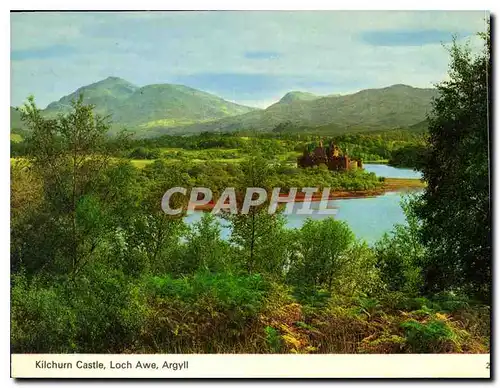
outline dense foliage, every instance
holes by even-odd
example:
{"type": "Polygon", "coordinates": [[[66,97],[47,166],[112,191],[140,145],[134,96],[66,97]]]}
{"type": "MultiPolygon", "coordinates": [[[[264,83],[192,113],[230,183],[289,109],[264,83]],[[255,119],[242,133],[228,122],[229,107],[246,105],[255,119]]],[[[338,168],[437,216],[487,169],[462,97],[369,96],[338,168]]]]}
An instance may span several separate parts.
{"type": "Polygon", "coordinates": [[[471,293],[485,300],[491,297],[491,230],[489,112],[491,97],[491,44],[489,34],[483,34],[484,48],[480,54],[473,55],[467,46],[462,47],[454,43],[451,49],[451,61],[448,81],[439,84],[440,96],[433,104],[433,111],[429,118],[429,131],[428,152],[424,154],[422,169],[428,187],[416,211],[423,222],[422,236],[429,253],[425,266],[427,289],[435,291],[457,289],[471,293]]]}
{"type": "MultiPolygon", "coordinates": [[[[351,157],[361,159],[365,162],[387,163],[396,166],[416,168],[425,148],[425,135],[419,131],[415,133],[407,130],[387,130],[337,136],[292,132],[257,133],[250,131],[243,131],[232,133],[205,133],[189,136],[170,135],[158,137],[153,139],[138,139],[123,131],[120,138],[111,137],[106,139],[107,147],[114,156],[139,160],[150,160],[167,159],[171,161],[198,163],[205,161],[224,163],[238,162],[257,150],[266,157],[287,165],[294,165],[298,157],[307,146],[314,143],[318,144],[320,138],[325,145],[332,141],[342,150],[351,157]]],[[[27,154],[25,139],[30,136],[28,130],[12,129],[11,134],[11,157],[21,157],[27,154]]]]}

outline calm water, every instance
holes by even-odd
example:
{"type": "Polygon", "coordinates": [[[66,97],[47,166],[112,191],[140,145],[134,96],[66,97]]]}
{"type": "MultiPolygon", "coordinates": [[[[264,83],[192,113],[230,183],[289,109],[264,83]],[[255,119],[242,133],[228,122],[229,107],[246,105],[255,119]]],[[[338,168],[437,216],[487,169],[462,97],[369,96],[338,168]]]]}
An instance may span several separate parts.
{"type": "MultiPolygon", "coordinates": [[[[384,233],[392,230],[395,224],[400,224],[405,222],[405,217],[400,205],[400,203],[403,193],[397,192],[389,192],[377,197],[330,200],[328,207],[338,209],[335,218],[347,222],[357,237],[363,239],[370,244],[381,238],[384,233]]],[[[395,168],[390,166],[373,164],[365,165],[365,170],[376,173],[379,176],[405,178],[419,178],[420,174],[410,169],[395,168]]],[[[300,228],[308,216],[292,214],[285,216],[287,220],[287,227],[294,228],[300,228]]],[[[202,212],[200,211],[186,217],[185,219],[186,223],[191,224],[201,219],[202,212]]],[[[227,239],[230,235],[230,230],[226,221],[222,219],[222,237],[227,239]]],[[[322,219],[329,216],[325,215],[312,215],[311,218],[316,219],[322,219]]],[[[320,202],[312,202],[311,209],[317,209],[320,202]]],[[[294,205],[298,208],[302,206],[301,202],[294,205]]]]}
{"type": "Polygon", "coordinates": [[[422,176],[421,172],[418,172],[411,169],[405,168],[398,168],[383,164],[366,164],[363,166],[366,172],[374,172],[378,176],[382,177],[395,178],[409,178],[420,179],[422,176]]]}

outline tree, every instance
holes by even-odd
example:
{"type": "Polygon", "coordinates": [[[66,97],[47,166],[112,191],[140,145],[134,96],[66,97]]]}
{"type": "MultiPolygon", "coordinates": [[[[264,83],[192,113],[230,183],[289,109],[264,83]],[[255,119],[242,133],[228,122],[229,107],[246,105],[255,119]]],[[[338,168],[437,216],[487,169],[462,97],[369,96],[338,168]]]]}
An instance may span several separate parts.
{"type": "Polygon", "coordinates": [[[288,255],[287,245],[289,240],[287,232],[284,227],[285,221],[283,215],[278,212],[269,215],[266,207],[261,207],[250,208],[249,214],[235,214],[226,216],[232,224],[230,241],[240,248],[240,255],[242,264],[248,273],[266,273],[278,276],[282,276],[287,263],[288,255]]]}
{"type": "MultiPolygon", "coordinates": [[[[167,190],[173,187],[188,187],[189,176],[181,169],[175,169],[163,161],[157,161],[143,171],[145,177],[140,190],[142,194],[138,206],[134,208],[134,214],[130,216],[128,223],[123,229],[130,247],[128,253],[131,261],[137,255],[145,257],[151,271],[162,274],[166,269],[172,269],[172,265],[177,257],[180,239],[187,227],[183,221],[183,213],[178,215],[167,215],[161,208],[162,197],[167,190]]],[[[185,208],[187,197],[180,195],[171,197],[170,203],[173,208],[185,208]]]]}
{"type": "Polygon", "coordinates": [[[187,234],[184,255],[182,255],[182,267],[189,273],[193,273],[198,270],[206,271],[219,272],[227,271],[231,269],[231,251],[228,243],[221,238],[221,225],[215,216],[208,212],[203,214],[201,220],[193,225],[187,234]]]}
{"type": "Polygon", "coordinates": [[[407,223],[396,225],[390,235],[386,233],[375,245],[374,250],[376,255],[378,268],[382,279],[390,291],[400,291],[413,296],[418,295],[422,287],[422,270],[421,266],[425,256],[425,250],[420,241],[420,222],[414,212],[415,203],[420,200],[418,196],[404,198],[401,204],[406,216],[407,223]]]}
{"type": "MultiPolygon", "coordinates": [[[[256,206],[250,206],[248,214],[236,213],[238,214],[222,214],[225,218],[229,220],[232,226],[230,241],[239,248],[241,264],[249,273],[262,272],[282,276],[287,256],[286,250],[287,242],[287,235],[284,229],[285,220],[282,214],[278,211],[273,214],[268,214],[267,200],[263,204],[256,206]]],[[[268,161],[260,154],[255,149],[250,157],[241,164],[242,173],[238,183],[239,206],[241,207],[243,195],[249,187],[264,188],[269,194],[274,176],[268,161]]]]}
{"type": "Polygon", "coordinates": [[[428,151],[424,156],[422,171],[428,185],[421,204],[416,206],[416,212],[423,222],[422,237],[429,253],[425,268],[426,290],[430,292],[453,289],[458,289],[482,299],[489,299],[491,292],[491,236],[489,146],[489,112],[491,69],[491,46],[489,32],[480,35],[484,41],[484,49],[474,56],[469,46],[459,46],[455,40],[450,50],[451,60],[448,80],[436,85],[440,93],[433,103],[433,109],[429,119],[428,151]]]}
{"type": "Polygon", "coordinates": [[[93,113],[94,106],[83,104],[83,96],[72,103],[73,110],[68,115],[60,115],[56,118],[47,118],[42,116],[31,96],[21,112],[21,119],[31,131],[27,139],[28,149],[28,158],[34,175],[41,179],[43,188],[43,204],[36,213],[32,214],[25,224],[30,231],[30,225],[40,230],[42,233],[33,233],[33,241],[24,236],[24,241],[29,243],[18,249],[14,261],[30,258],[29,268],[38,268],[50,266],[61,271],[75,274],[87,264],[100,244],[107,228],[108,218],[101,201],[109,189],[102,192],[98,192],[99,183],[110,165],[111,159],[106,149],[106,133],[110,127],[106,118],[93,113]]]}
{"type": "Polygon", "coordinates": [[[299,257],[292,270],[293,275],[299,282],[313,286],[327,287],[331,291],[335,278],[339,278],[351,259],[348,254],[355,241],[355,236],[346,223],[342,221],[338,221],[330,217],[323,220],[315,221],[311,219],[307,219],[300,230],[298,236],[298,245],[299,257]]]}

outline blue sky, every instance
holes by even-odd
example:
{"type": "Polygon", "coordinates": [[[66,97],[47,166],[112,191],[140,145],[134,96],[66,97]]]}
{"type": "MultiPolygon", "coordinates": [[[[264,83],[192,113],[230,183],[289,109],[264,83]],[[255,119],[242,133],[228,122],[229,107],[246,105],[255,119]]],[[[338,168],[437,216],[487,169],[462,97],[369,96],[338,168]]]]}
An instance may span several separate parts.
{"type": "Polygon", "coordinates": [[[485,12],[456,11],[370,12],[324,11],[296,12],[207,12],[52,13],[11,13],[11,105],[19,105],[32,93],[41,108],[84,85],[112,76],[121,77],[139,86],[155,83],[180,83],[216,94],[229,100],[254,106],[265,107],[276,101],[289,90],[300,90],[320,94],[350,93],[362,89],[401,83],[419,87],[429,87],[445,78],[448,64],[448,54],[443,45],[449,43],[454,33],[461,40],[470,40],[473,47],[480,45],[474,33],[485,29],[485,12]]]}

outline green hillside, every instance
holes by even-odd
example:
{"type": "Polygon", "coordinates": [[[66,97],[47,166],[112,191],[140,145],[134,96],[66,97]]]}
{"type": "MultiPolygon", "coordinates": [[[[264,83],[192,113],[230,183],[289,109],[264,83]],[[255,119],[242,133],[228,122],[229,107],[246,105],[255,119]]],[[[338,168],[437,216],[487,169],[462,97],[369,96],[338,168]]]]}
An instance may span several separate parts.
{"type": "Polygon", "coordinates": [[[315,100],[319,98],[321,98],[322,97],[308,92],[296,91],[292,91],[284,95],[278,103],[291,103],[295,101],[308,101],[315,100]]]}
{"type": "MultiPolygon", "coordinates": [[[[426,115],[430,108],[431,99],[437,95],[436,89],[422,89],[404,85],[396,85],[379,89],[368,89],[349,95],[332,95],[321,97],[311,93],[296,91],[289,92],[277,103],[263,110],[236,104],[211,94],[181,85],[169,84],[157,84],[138,87],[118,77],[109,77],[104,80],[85,86],[49,105],[42,113],[49,116],[68,111],[71,107],[71,100],[83,93],[85,102],[94,104],[98,113],[111,116],[114,130],[125,128],[135,132],[141,137],[152,137],[164,134],[189,134],[210,131],[231,131],[246,130],[271,131],[279,124],[286,123],[295,131],[342,134],[370,130],[402,128],[417,132],[426,131],[426,115]]],[[[11,128],[22,128],[19,113],[11,106],[11,128]]]]}
{"type": "Polygon", "coordinates": [[[166,130],[171,127],[180,127],[250,112],[256,109],[227,101],[217,96],[181,85],[165,84],[158,84],[139,87],[127,81],[117,77],[109,77],[104,80],[80,88],[69,95],[62,97],[59,101],[49,104],[44,111],[45,115],[52,116],[62,112],[67,112],[71,107],[71,101],[83,93],[85,103],[95,104],[97,113],[111,116],[114,128],[126,128],[133,131],[154,135],[157,131],[166,130]]]}
{"type": "Polygon", "coordinates": [[[95,105],[97,113],[108,114],[115,110],[120,103],[128,98],[139,88],[127,81],[117,77],[109,77],[98,82],[79,88],[74,92],[66,96],[62,97],[59,101],[50,103],[44,111],[46,114],[53,115],[60,113],[65,113],[71,109],[71,101],[75,99],[82,93],[86,103],[95,105]]]}
{"type": "Polygon", "coordinates": [[[429,123],[427,119],[424,120],[409,127],[410,132],[411,131],[417,133],[425,133],[428,129],[428,127],[429,123]]]}
{"type": "Polygon", "coordinates": [[[132,95],[117,106],[113,116],[114,121],[143,128],[159,128],[190,124],[243,114],[256,109],[229,102],[217,96],[181,85],[165,84],[158,84],[143,87],[135,91],[132,95]]]}
{"type": "Polygon", "coordinates": [[[233,117],[207,123],[201,123],[183,128],[183,132],[219,131],[232,131],[241,129],[267,131],[272,130],[278,123],[289,122],[298,127],[309,127],[334,126],[346,132],[357,129],[385,129],[407,127],[422,122],[430,109],[431,99],[437,95],[436,89],[422,89],[404,85],[394,85],[389,87],[378,89],[367,89],[350,95],[334,96],[329,96],[311,100],[297,100],[286,103],[277,103],[262,111],[251,112],[241,116],[233,117]]]}

